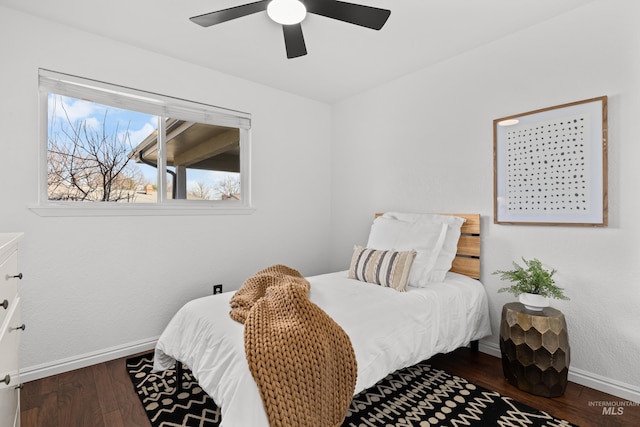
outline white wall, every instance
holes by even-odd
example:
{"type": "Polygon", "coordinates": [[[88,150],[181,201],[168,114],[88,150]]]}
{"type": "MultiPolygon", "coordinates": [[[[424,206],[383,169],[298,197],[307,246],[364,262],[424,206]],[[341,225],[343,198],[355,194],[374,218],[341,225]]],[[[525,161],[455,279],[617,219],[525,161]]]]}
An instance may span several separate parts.
{"type": "Polygon", "coordinates": [[[2,62],[0,85],[0,127],[3,133],[0,142],[0,231],[25,231],[21,252],[23,315],[28,330],[23,334],[22,361],[23,371],[46,370],[62,361],[73,364],[75,360],[156,338],[177,309],[188,300],[211,293],[211,284],[224,283],[226,291],[238,287],[247,276],[272,263],[286,263],[306,274],[325,272],[329,264],[330,166],[331,107],[275,90],[6,9],[0,7],[0,55],[2,62]],[[256,211],[250,215],[55,218],[38,216],[27,207],[37,203],[38,147],[37,71],[39,67],[252,113],[253,200],[256,211]]]}
{"type": "Polygon", "coordinates": [[[572,378],[594,386],[602,378],[608,391],[636,399],[640,398],[640,370],[637,365],[640,343],[638,308],[640,304],[640,222],[636,219],[640,208],[640,143],[640,28],[637,24],[640,3],[632,0],[600,0],[569,13],[341,102],[334,107],[334,128],[332,162],[332,267],[347,268],[354,243],[365,244],[373,212],[392,210],[435,212],[481,212],[483,235],[482,280],[488,290],[494,335],[484,342],[490,347],[497,348],[501,306],[514,298],[508,294],[496,294],[498,288],[506,285],[490,272],[510,267],[511,261],[536,257],[558,270],[558,285],[565,287],[570,301],[554,301],[552,305],[565,313],[570,333],[572,378]],[[603,228],[493,225],[493,119],[602,95],[609,96],[609,227],[603,228]]]}

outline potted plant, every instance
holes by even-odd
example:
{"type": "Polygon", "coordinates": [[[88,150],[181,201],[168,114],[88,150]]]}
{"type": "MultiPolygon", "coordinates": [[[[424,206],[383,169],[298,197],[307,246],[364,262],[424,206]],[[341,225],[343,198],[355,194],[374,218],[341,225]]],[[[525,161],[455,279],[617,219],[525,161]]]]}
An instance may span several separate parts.
{"type": "Polygon", "coordinates": [[[528,260],[522,258],[526,267],[521,266],[515,262],[513,262],[514,269],[506,271],[498,270],[492,274],[500,274],[500,279],[513,282],[514,284],[508,287],[500,288],[497,292],[509,292],[518,297],[520,302],[524,304],[527,309],[538,311],[549,305],[549,298],[564,300],[570,299],[564,295],[563,288],[556,286],[553,276],[557,271],[554,269],[548,270],[543,267],[541,262],[537,259],[528,260]]]}

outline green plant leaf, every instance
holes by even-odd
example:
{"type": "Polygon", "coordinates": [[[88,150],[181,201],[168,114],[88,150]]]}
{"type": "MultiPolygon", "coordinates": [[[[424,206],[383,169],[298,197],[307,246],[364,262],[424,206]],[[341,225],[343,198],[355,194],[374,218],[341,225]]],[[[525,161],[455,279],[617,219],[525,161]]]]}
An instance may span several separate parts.
{"type": "Polygon", "coordinates": [[[514,260],[512,270],[497,270],[492,274],[499,274],[501,280],[513,282],[511,286],[498,289],[498,293],[505,292],[513,293],[516,297],[523,293],[529,293],[536,294],[555,299],[568,300],[569,298],[564,295],[563,288],[558,287],[555,283],[553,277],[556,272],[556,269],[546,270],[538,259],[527,260],[523,257],[522,259],[526,268],[518,264],[514,260]]]}

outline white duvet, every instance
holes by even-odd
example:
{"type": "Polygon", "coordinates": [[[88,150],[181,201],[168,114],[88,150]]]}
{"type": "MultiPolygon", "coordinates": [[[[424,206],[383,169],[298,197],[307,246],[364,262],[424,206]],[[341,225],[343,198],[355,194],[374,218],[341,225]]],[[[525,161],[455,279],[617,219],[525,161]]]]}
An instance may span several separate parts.
{"type": "MultiPolygon", "coordinates": [[[[410,288],[404,293],[378,286],[349,279],[345,271],[306,278],[311,284],[310,299],[334,319],[350,337],[357,360],[357,378],[355,394],[365,390],[395,370],[413,365],[438,353],[448,352],[490,334],[487,298],[482,283],[465,276],[449,272],[444,282],[429,285],[425,288],[410,288]]],[[[191,301],[178,311],[161,336],[155,349],[154,370],[160,371],[173,367],[177,359],[189,366],[201,386],[222,409],[222,427],[268,427],[268,422],[257,386],[250,373],[244,352],[243,325],[231,319],[229,301],[234,293],[230,292],[191,301]]]]}

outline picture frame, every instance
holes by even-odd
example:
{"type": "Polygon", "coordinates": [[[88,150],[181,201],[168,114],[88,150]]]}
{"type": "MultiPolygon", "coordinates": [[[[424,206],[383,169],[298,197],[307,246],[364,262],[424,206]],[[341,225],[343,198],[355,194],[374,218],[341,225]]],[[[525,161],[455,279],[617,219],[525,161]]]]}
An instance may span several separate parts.
{"type": "Polygon", "coordinates": [[[554,225],[571,226],[606,226],[608,222],[607,179],[607,95],[500,118],[493,121],[494,139],[494,224],[554,225]]]}

